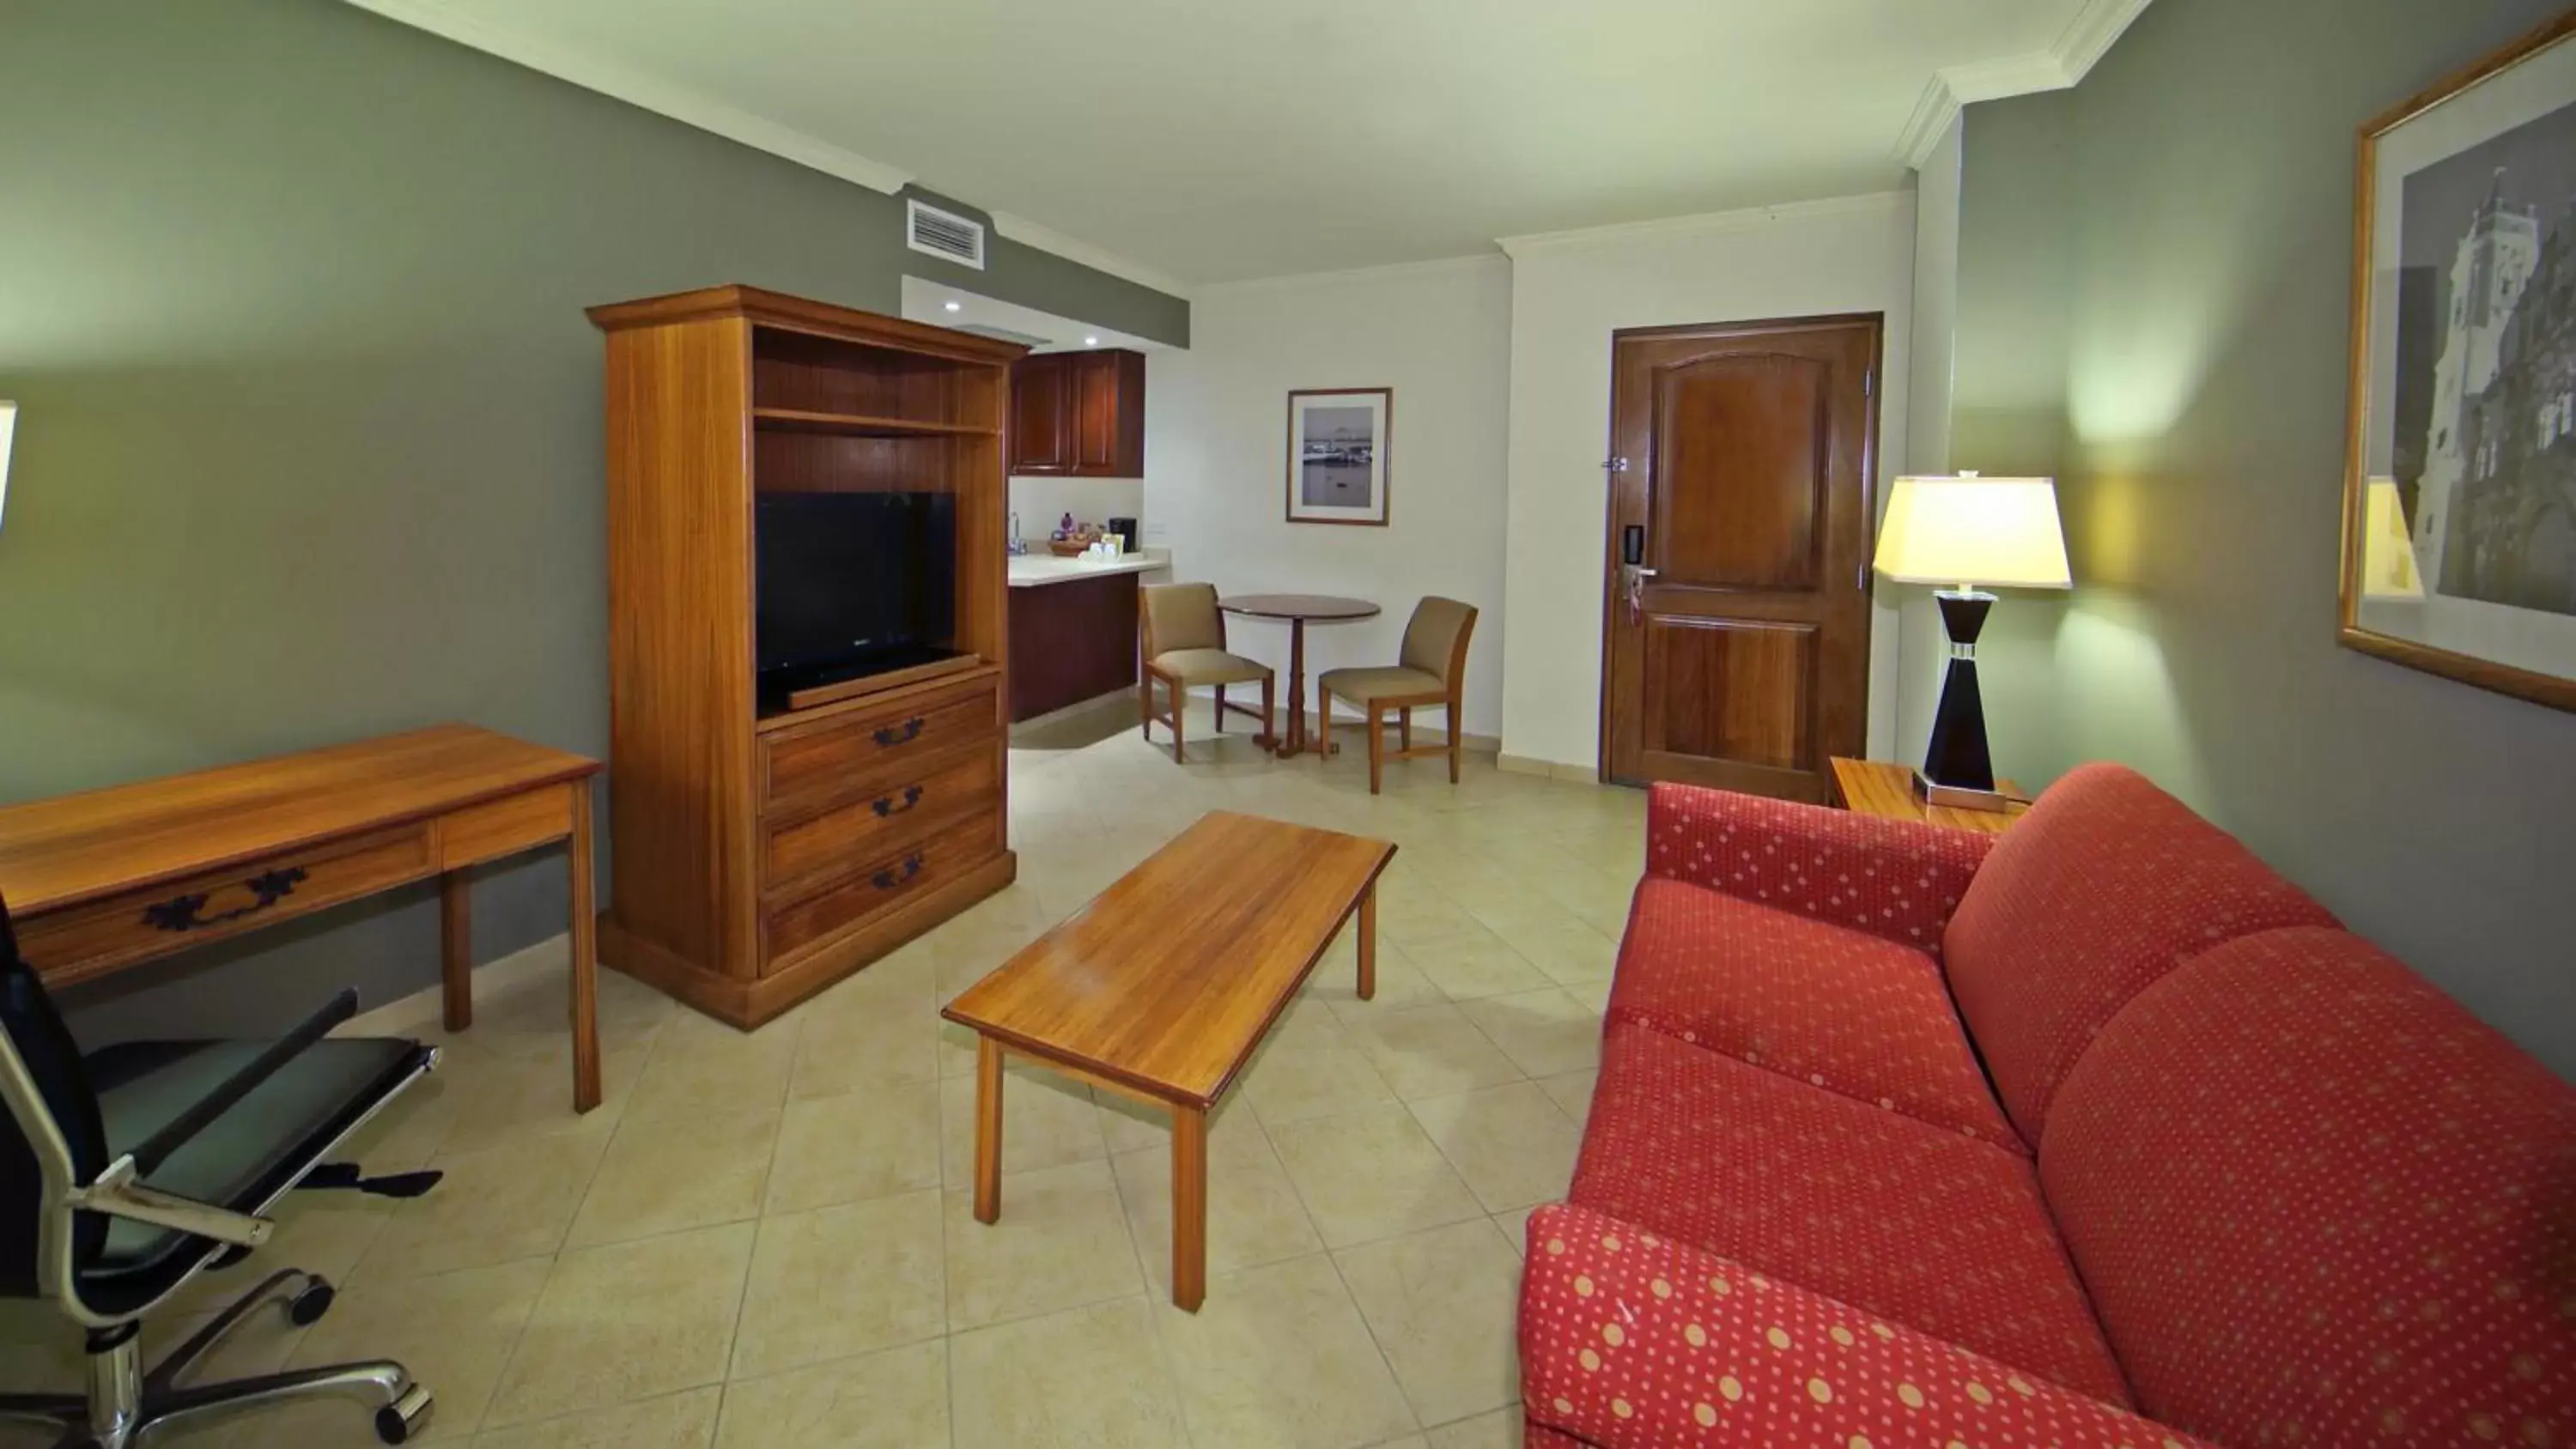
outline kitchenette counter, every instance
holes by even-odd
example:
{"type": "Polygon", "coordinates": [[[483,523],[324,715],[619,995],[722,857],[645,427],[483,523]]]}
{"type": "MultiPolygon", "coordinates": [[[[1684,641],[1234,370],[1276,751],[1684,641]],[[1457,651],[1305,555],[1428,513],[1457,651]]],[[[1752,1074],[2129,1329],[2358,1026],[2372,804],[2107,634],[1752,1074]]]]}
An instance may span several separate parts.
{"type": "MultiPolygon", "coordinates": [[[[1014,589],[1066,583],[1084,579],[1145,573],[1168,568],[1171,562],[1169,549],[1151,548],[1121,556],[1114,562],[1059,557],[1040,551],[1008,558],[1007,583],[1014,589]]],[[[1035,544],[1034,550],[1043,550],[1043,544],[1035,544]]]]}

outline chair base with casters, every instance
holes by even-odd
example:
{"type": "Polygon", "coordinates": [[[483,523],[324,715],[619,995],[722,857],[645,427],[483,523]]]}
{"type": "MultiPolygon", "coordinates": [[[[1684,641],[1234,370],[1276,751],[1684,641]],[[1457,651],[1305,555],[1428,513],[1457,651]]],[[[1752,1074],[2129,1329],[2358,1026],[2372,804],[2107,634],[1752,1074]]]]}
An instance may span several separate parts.
{"type": "Polygon", "coordinates": [[[375,1434],[388,1445],[416,1440],[432,1417],[433,1397],[401,1364],[387,1360],[355,1362],[191,1386],[181,1382],[240,1328],[273,1305],[297,1328],[317,1323],[331,1306],[336,1290],[321,1276],[290,1269],[275,1273],[232,1304],[147,1371],[141,1357],[139,1321],[87,1333],[87,1391],[84,1395],[0,1394],[0,1419],[56,1429],[58,1449],[123,1449],[152,1433],[293,1402],[326,1398],[354,1399],[373,1407],[375,1434]]]}
{"type": "Polygon", "coordinates": [[[1142,662],[1139,690],[1140,734],[1150,743],[1152,724],[1159,721],[1171,728],[1174,762],[1185,763],[1185,692],[1192,686],[1214,687],[1216,732],[1221,734],[1228,709],[1260,719],[1265,735],[1271,728],[1275,676],[1268,666],[1226,651],[1224,625],[1214,586],[1200,583],[1148,586],[1141,591],[1139,655],[1142,662]],[[1227,685],[1259,683],[1263,702],[1258,712],[1225,699],[1227,685]],[[1156,710],[1158,683],[1168,706],[1167,713],[1156,710]]]}
{"type": "Polygon", "coordinates": [[[279,1041],[130,1042],[82,1053],[16,945],[3,904],[0,908],[0,1192],[0,1296],[43,1300],[86,1336],[85,1393],[0,1395],[0,1420],[51,1427],[60,1446],[125,1449],[157,1431],[294,1401],[353,1397],[372,1409],[378,1438],[397,1445],[416,1437],[431,1416],[432,1396],[397,1362],[358,1362],[201,1385],[184,1382],[231,1335],[272,1307],[299,1327],[318,1321],[331,1306],[335,1289],[319,1276],[293,1269],[272,1273],[153,1366],[142,1360],[141,1325],[200,1273],[233,1266],[271,1238],[270,1209],[290,1191],[334,1188],[411,1198],[436,1185],[433,1170],[373,1180],[329,1159],[353,1134],[438,1064],[438,1051],[415,1041],[328,1035],[356,1014],[356,993],[345,991],[279,1041]]]}
{"type": "Polygon", "coordinates": [[[1465,659],[1478,611],[1470,605],[1430,596],[1417,605],[1403,638],[1402,662],[1395,667],[1334,669],[1317,678],[1319,730],[1328,742],[1332,727],[1331,702],[1336,695],[1357,704],[1367,727],[1370,793],[1381,794],[1384,762],[1442,755],[1448,758],[1450,784],[1461,782],[1463,733],[1460,723],[1465,659]],[[1415,749],[1412,740],[1412,714],[1416,708],[1441,708],[1445,713],[1446,743],[1415,749]],[[1396,750],[1386,750],[1386,727],[1392,711],[1398,735],[1396,750]]]}

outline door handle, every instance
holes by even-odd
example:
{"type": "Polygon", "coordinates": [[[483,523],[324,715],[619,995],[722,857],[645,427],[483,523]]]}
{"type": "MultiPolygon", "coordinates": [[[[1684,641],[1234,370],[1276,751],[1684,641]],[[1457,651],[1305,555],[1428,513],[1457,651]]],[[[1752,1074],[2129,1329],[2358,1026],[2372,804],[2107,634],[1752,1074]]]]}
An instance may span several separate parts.
{"type": "Polygon", "coordinates": [[[1632,625],[1642,622],[1644,591],[1648,580],[1659,576],[1659,570],[1638,564],[1623,564],[1623,595],[1628,608],[1632,625]]]}

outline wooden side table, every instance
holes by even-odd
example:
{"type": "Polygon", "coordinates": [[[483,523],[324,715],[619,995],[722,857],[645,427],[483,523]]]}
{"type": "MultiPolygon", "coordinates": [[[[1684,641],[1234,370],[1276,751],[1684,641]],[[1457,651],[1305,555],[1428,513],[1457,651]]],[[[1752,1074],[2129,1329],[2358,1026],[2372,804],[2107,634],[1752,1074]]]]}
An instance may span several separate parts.
{"type": "MultiPolygon", "coordinates": [[[[2001,834],[2029,807],[2016,804],[2001,813],[1948,806],[1928,806],[1914,793],[1912,768],[1899,764],[1834,757],[1830,762],[1839,805],[1846,810],[1887,818],[1914,821],[1981,833],[2001,834]]],[[[2008,780],[1997,780],[1998,789],[2018,794],[2018,787],[2008,780]]]]}

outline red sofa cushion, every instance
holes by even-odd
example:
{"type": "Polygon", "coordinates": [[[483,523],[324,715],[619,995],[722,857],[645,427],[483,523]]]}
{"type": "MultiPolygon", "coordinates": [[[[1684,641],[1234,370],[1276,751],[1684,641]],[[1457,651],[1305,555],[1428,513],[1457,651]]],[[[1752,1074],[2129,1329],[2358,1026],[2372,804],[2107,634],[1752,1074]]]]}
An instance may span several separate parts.
{"type": "Polygon", "coordinates": [[[1867,1312],[1579,1207],[1550,1204],[1530,1216],[1518,1333],[1528,1445],[1700,1446],[1704,1449],[1775,1449],[1779,1446],[1988,1446],[1992,1449],[2186,1449],[2181,1433],[1867,1312]]]}
{"type": "Polygon", "coordinates": [[[2141,993],[2102,1032],[2059,1090],[2039,1156],[2044,1189],[2141,1404],[2158,1417],[2231,1444],[2576,1445],[2576,1093],[2392,959],[2342,931],[2294,929],[2243,937],[2196,957],[2141,993]]]}
{"type": "Polygon", "coordinates": [[[2014,1153],[1764,1071],[1643,1026],[1616,1022],[1605,1030],[1602,1063],[1569,1200],[2014,1364],[2085,1393],[2125,1404],[2126,1390],[2044,1210],[2031,1162],[2014,1153]]]}
{"type": "Polygon", "coordinates": [[[1860,931],[1799,916],[1690,885],[1647,877],[1636,892],[1606,1012],[1608,1020],[1637,1023],[1754,1065],[1977,1139],[2024,1150],[2020,1138],[2002,1116],[1956,1018],[1938,966],[1929,955],[1860,931]]]}
{"type": "Polygon", "coordinates": [[[2031,1142],[2041,1139],[2053,1095],[2092,1037],[2123,1005],[2185,957],[2232,938],[2276,927],[2338,924],[2325,909],[2272,872],[2235,840],[2124,766],[2093,764],[2074,770],[2049,789],[1988,854],[1946,927],[1944,961],[1953,994],[2011,1119],[2031,1142]]]}

